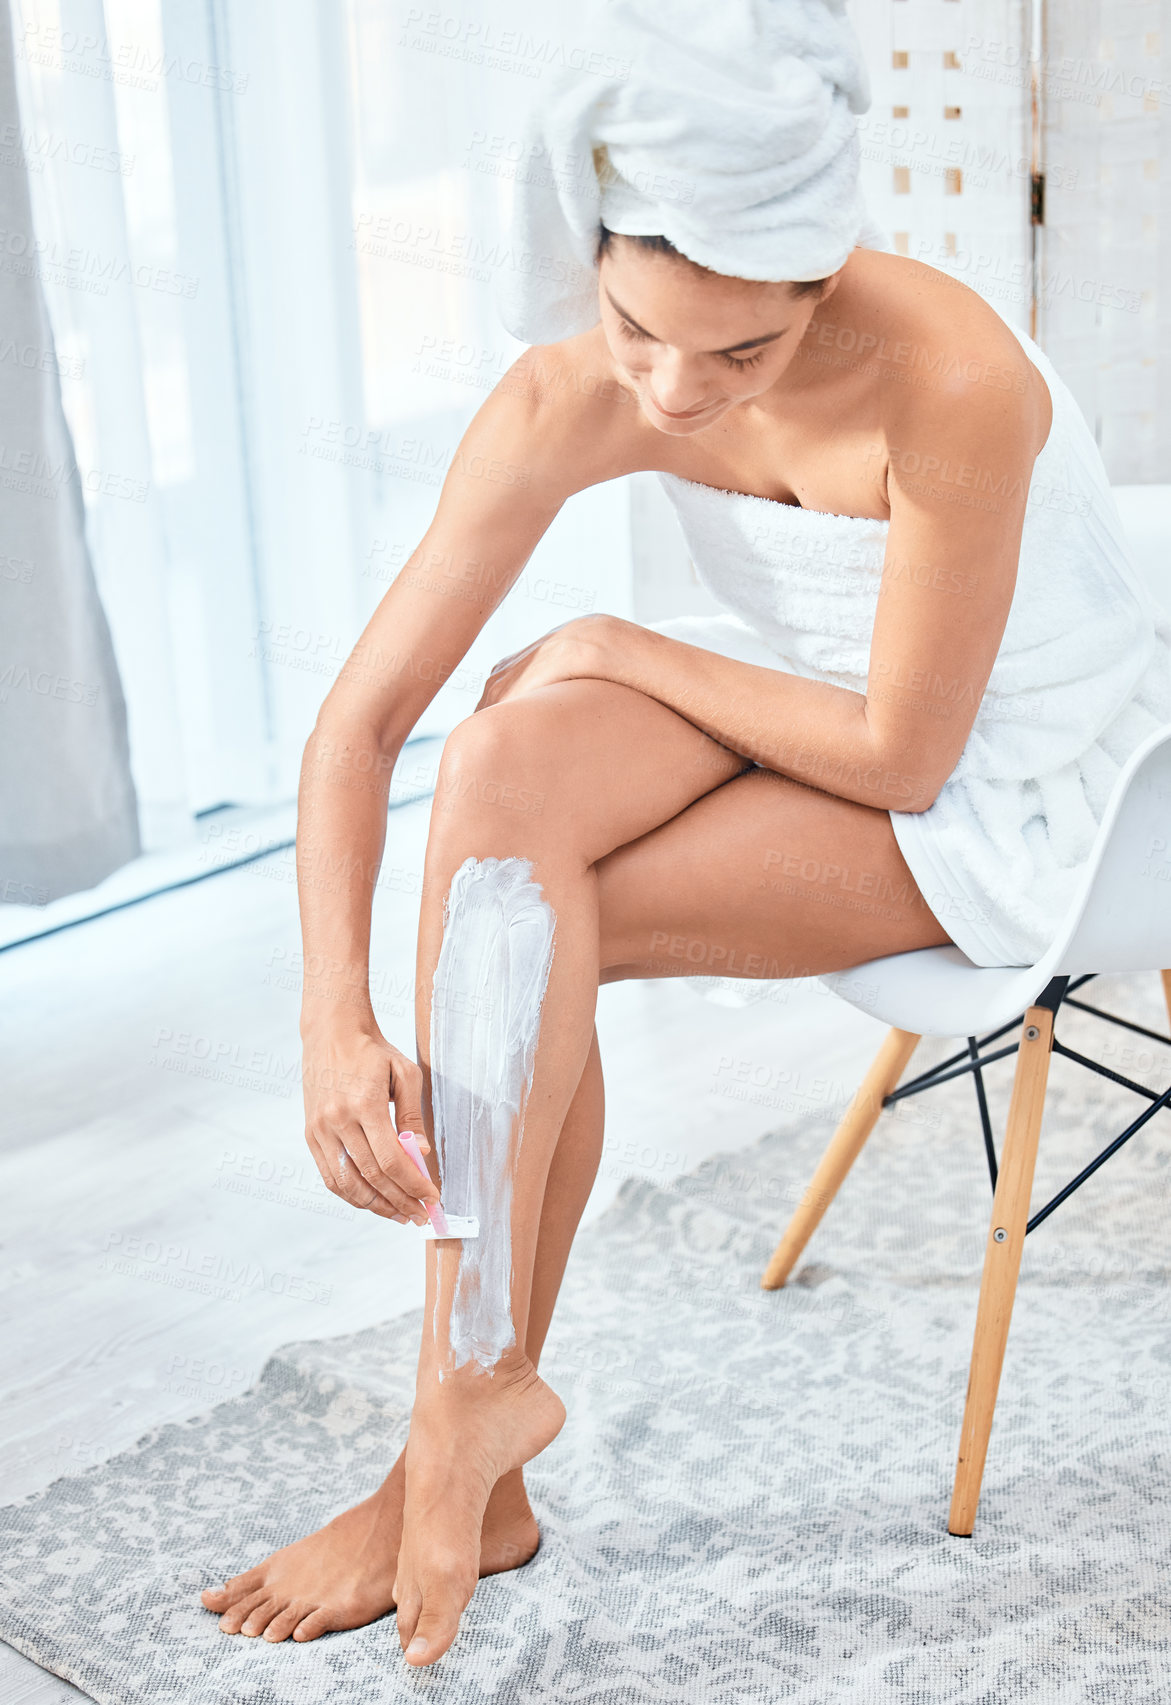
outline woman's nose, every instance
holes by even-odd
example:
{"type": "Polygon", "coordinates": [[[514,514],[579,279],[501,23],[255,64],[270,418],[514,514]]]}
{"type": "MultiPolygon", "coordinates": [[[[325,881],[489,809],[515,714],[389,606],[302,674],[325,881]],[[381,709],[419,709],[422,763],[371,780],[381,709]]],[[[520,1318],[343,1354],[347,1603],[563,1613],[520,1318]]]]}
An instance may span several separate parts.
{"type": "Polygon", "coordinates": [[[705,402],[705,383],[693,367],[686,361],[668,356],[654,362],[650,370],[649,383],[655,401],[668,413],[685,413],[705,402]]]}

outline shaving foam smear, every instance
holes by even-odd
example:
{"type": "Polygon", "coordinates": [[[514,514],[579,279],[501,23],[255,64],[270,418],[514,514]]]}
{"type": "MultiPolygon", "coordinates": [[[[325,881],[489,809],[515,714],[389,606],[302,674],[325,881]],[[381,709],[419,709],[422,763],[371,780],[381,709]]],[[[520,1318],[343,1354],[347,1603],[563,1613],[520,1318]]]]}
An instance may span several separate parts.
{"type": "Polygon", "coordinates": [[[473,1360],[489,1372],[515,1339],[511,1310],[511,1209],[514,1177],[539,1030],[542,1004],[552,960],[555,917],[525,858],[467,858],[453,877],[444,911],[444,935],[433,981],[430,1042],[433,1126],[445,1208],[450,1216],[473,1216],[479,1220],[479,1238],[462,1244],[449,1325],[452,1368],[473,1360]]]}

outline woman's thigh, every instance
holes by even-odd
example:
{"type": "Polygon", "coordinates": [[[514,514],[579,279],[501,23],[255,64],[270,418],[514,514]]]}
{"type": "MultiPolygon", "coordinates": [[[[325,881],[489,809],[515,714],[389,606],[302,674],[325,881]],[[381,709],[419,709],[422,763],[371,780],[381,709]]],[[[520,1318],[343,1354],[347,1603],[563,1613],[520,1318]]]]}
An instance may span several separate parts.
{"type": "Polygon", "coordinates": [[[687,975],[788,978],[842,969],[890,954],[949,942],[949,936],[927,906],[897,844],[887,812],[846,800],[755,767],[692,804],[674,818],[598,860],[602,980],[687,975]]]}
{"type": "Polygon", "coordinates": [[[458,857],[513,854],[540,860],[562,858],[584,870],[617,847],[639,838],[747,769],[749,761],[727,749],[668,707],[634,689],[610,682],[582,679],[548,686],[476,712],[455,728],[445,744],[433,801],[429,858],[443,866],[458,857]]]}

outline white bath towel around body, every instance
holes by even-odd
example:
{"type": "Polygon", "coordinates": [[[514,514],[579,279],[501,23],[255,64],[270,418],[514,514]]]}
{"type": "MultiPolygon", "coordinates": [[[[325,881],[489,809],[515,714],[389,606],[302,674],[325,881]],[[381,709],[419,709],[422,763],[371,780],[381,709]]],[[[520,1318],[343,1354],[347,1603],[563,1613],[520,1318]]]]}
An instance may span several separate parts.
{"type": "MultiPolygon", "coordinates": [[[[960,948],[979,966],[1032,964],[1042,957],[1068,911],[1117,776],[1129,755],[1154,728],[1171,723],[1171,620],[1154,602],[1134,569],[1099,450],[1071,392],[1033,339],[1014,333],[1048,384],[1053,403],[1052,429],[1033,469],[1013,602],[997,657],[961,758],[932,805],[922,812],[890,810],[895,836],[928,905],[960,948]]],[[[866,692],[870,642],[890,523],[804,509],[660,474],[684,529],[698,575],[730,613],[722,618],[686,617],[652,624],[658,631],[720,653],[866,692]]],[[[956,586],[956,619],[963,621],[964,586],[956,586]]],[[[857,895],[850,904],[881,904],[881,896],[857,895]]],[[[957,490],[956,498],[980,502],[980,493],[957,490]]]]}

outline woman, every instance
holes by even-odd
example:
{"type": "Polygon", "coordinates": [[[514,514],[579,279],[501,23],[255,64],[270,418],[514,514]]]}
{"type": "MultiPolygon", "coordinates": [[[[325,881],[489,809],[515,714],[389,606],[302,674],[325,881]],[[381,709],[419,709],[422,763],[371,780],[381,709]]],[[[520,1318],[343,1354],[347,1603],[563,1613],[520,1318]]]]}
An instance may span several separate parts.
{"type": "Polygon", "coordinates": [[[599,982],[662,975],[806,976],[952,940],[980,964],[1033,962],[1052,936],[1122,760],[1171,709],[1168,636],[1133,580],[1097,451],[1070,395],[1042,354],[972,292],[926,266],[864,246],[852,115],[866,106],[864,76],[838,8],[807,3],[759,24],[760,8],[728,9],[674,45],[626,8],[633,73],[618,89],[568,75],[538,121],[551,170],[520,187],[516,223],[528,250],[564,255],[565,267],[534,269],[513,329],[544,341],[518,361],[469,426],[427,533],[328,696],[305,756],[298,848],[306,963],[342,960],[365,988],[372,887],[383,850],[389,774],[403,743],[563,504],[578,490],[638,470],[657,470],[680,515],[697,565],[730,614],[644,627],[601,614],[567,622],[494,668],[477,709],[447,740],[432,813],[418,941],[418,1064],[382,1036],[372,1013],[306,981],[303,1024],[308,1142],[328,1186],[356,1207],[421,1225],[440,1190],[414,1170],[395,1132],[433,1134],[445,1209],[479,1217],[479,1235],[429,1247],[426,1319],[409,1443],[379,1492],[203,1599],[225,1631],[304,1640],[397,1611],[407,1662],[427,1666],[449,1647],[478,1576],[517,1567],[539,1544],[520,1469],[558,1433],[565,1409],[536,1371],[563,1270],[601,1152],[603,1088],[593,1016],[599,982]],[[361,873],[344,893],[322,874],[340,863],[361,873]],[[589,169],[554,169],[572,143],[589,169]]]}

